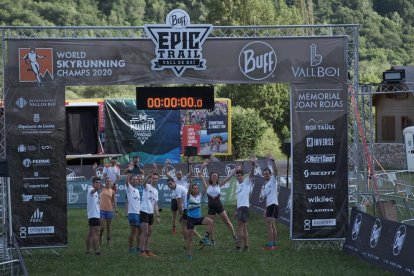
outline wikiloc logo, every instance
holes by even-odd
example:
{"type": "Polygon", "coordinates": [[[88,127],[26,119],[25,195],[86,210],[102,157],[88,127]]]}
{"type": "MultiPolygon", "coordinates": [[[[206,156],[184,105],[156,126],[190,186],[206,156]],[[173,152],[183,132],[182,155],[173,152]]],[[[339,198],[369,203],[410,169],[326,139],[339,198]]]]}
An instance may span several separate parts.
{"type": "Polygon", "coordinates": [[[152,65],[151,69],[155,71],[161,71],[165,69],[171,69],[178,78],[184,73],[186,69],[202,70],[206,70],[206,60],[202,58],[202,46],[205,40],[214,27],[210,24],[190,24],[190,17],[186,12],[180,9],[175,9],[168,14],[166,18],[166,24],[154,24],[144,25],[144,29],[148,37],[150,37],[156,46],[155,50],[156,58],[152,60],[152,65]]]}

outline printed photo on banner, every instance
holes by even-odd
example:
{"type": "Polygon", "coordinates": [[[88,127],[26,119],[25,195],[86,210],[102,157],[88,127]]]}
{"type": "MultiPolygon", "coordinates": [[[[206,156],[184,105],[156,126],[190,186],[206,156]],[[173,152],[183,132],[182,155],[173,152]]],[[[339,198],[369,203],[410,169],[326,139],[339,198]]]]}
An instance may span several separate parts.
{"type": "Polygon", "coordinates": [[[197,147],[198,151],[198,155],[231,155],[231,103],[230,99],[224,99],[217,98],[215,101],[215,106],[214,110],[181,110],[180,114],[181,126],[182,152],[186,146],[190,146],[197,147]]]}

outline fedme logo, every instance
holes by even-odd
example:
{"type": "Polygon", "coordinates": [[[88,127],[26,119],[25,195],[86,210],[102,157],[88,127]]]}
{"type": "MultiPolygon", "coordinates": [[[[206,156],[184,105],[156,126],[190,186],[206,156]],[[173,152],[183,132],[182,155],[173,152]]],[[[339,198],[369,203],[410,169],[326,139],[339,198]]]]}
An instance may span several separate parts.
{"type": "Polygon", "coordinates": [[[243,74],[250,79],[255,80],[262,80],[267,78],[272,75],[276,68],[277,58],[276,54],[273,48],[268,44],[264,42],[259,41],[255,41],[248,44],[242,49],[239,55],[239,66],[243,74]]]}

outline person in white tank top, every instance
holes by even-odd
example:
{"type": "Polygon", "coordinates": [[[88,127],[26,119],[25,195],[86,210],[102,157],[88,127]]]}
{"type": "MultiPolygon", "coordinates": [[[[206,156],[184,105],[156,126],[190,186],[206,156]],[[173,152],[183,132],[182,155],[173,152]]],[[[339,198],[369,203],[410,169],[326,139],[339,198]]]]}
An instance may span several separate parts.
{"type": "MultiPolygon", "coordinates": [[[[201,169],[200,176],[203,180],[204,188],[208,197],[208,217],[214,221],[217,213],[218,214],[229,230],[235,242],[237,239],[234,228],[226,212],[223,207],[220,197],[221,193],[221,187],[225,185],[229,181],[232,176],[231,174],[224,179],[223,181],[219,182],[219,176],[217,172],[211,172],[208,180],[201,175],[201,173],[208,164],[208,160],[205,160],[202,165],[201,169]]],[[[214,226],[213,230],[210,235],[210,239],[213,245],[215,245],[214,226]]]]}

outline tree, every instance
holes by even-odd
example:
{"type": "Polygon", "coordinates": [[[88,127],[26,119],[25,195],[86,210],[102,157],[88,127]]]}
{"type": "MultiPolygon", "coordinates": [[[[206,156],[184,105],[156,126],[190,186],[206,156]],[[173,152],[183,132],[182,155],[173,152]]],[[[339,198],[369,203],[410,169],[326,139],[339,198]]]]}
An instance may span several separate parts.
{"type": "Polygon", "coordinates": [[[230,0],[226,1],[216,0],[206,0],[205,5],[208,10],[207,21],[214,25],[236,26],[239,25],[281,25],[298,24],[303,23],[302,11],[295,6],[289,7],[284,0],[277,0],[273,1],[269,0],[253,0],[249,1],[239,0],[230,0]]]}
{"type": "Polygon", "coordinates": [[[235,106],[232,111],[232,140],[234,152],[236,158],[246,158],[250,155],[253,154],[263,134],[268,127],[265,121],[259,116],[258,112],[253,109],[249,108],[245,109],[241,107],[235,106]]]}
{"type": "Polygon", "coordinates": [[[270,154],[274,156],[275,158],[279,159],[283,159],[284,157],[281,151],[281,145],[280,140],[277,136],[273,129],[269,127],[265,131],[256,146],[255,153],[259,156],[266,156],[270,154]]]}
{"type": "Polygon", "coordinates": [[[281,139],[284,139],[282,132],[283,126],[290,126],[290,103],[288,87],[284,84],[256,85],[252,84],[244,85],[227,85],[220,87],[217,93],[218,96],[222,97],[231,98],[233,106],[240,106],[244,108],[254,108],[259,114],[276,132],[281,139]]]}

